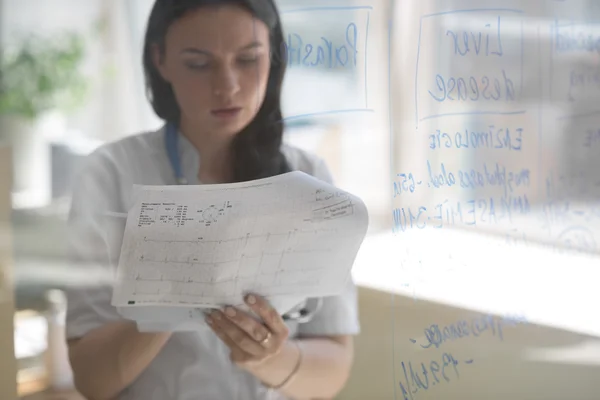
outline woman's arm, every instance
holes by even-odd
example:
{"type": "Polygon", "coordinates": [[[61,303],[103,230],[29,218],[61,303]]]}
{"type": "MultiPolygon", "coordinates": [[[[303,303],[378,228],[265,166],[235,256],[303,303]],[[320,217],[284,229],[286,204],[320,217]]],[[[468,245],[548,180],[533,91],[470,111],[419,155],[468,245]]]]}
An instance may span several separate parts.
{"type": "Polygon", "coordinates": [[[279,390],[287,396],[296,399],[332,399],[341,391],[347,382],[353,361],[353,336],[335,336],[331,337],[296,339],[296,344],[289,340],[277,355],[256,367],[250,366],[246,368],[251,373],[269,386],[277,386],[289,378],[291,379],[279,390]],[[298,351],[299,346],[302,352],[301,356],[298,351]],[[296,370],[298,360],[300,364],[296,370]]]}
{"type": "Polygon", "coordinates": [[[80,393],[90,400],[108,400],[112,399],[133,382],[158,354],[170,337],[171,333],[140,333],[135,323],[130,321],[119,321],[109,323],[100,328],[94,329],[81,338],[69,341],[69,356],[74,375],[75,386],[80,393]]]}

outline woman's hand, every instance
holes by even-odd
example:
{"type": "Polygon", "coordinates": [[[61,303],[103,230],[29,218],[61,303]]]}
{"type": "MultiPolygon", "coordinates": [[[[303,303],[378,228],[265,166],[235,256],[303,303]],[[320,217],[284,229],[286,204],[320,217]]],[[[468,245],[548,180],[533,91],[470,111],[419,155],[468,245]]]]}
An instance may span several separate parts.
{"type": "Polygon", "coordinates": [[[280,315],[266,300],[259,296],[250,294],[244,299],[251,309],[263,320],[264,324],[242,311],[233,307],[226,307],[224,311],[215,310],[207,317],[206,321],[213,330],[230,349],[231,353],[230,357],[233,362],[242,367],[255,367],[263,363],[279,353],[288,338],[289,333],[288,329],[280,315]]]}

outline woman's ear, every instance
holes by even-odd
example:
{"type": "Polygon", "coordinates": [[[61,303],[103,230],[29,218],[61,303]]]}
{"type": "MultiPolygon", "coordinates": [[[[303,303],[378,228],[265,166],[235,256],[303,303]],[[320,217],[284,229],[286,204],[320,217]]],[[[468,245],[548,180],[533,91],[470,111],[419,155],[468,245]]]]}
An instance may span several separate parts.
{"type": "Polygon", "coordinates": [[[159,45],[155,43],[151,45],[151,49],[152,59],[154,65],[161,76],[165,81],[170,82],[169,75],[166,67],[165,58],[165,52],[163,48],[159,45]]]}

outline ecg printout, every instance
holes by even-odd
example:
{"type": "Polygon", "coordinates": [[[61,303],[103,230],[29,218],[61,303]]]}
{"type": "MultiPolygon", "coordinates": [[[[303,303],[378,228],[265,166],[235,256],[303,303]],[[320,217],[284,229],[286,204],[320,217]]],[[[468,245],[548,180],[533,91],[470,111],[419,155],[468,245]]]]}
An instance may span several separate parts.
{"type": "Polygon", "coordinates": [[[243,295],[251,291],[277,301],[273,305],[283,314],[304,298],[337,295],[346,287],[355,258],[367,232],[368,216],[366,205],[358,198],[300,171],[295,171],[278,176],[242,183],[189,186],[138,186],[135,203],[128,214],[112,304],[129,316],[140,306],[139,318],[149,323],[176,318],[149,312],[154,306],[208,308],[243,304],[243,295]]]}

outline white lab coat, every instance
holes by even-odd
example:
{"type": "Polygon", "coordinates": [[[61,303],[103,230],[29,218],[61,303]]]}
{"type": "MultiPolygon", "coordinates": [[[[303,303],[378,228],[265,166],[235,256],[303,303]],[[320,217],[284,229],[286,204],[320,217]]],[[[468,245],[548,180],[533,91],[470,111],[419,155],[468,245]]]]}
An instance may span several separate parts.
{"type": "MultiPolygon", "coordinates": [[[[67,338],[77,338],[106,323],[122,318],[111,304],[112,286],[111,281],[118,262],[125,223],[124,219],[114,217],[115,213],[126,213],[132,205],[132,184],[155,185],[177,184],[164,146],[164,127],[156,131],[135,135],[104,145],[89,155],[77,176],[69,219],[69,244],[74,267],[101,270],[106,278],[94,283],[69,288],[67,292],[68,306],[66,326],[67,338]]],[[[196,332],[175,333],[159,354],[135,382],[120,394],[119,400],[241,400],[284,399],[281,395],[268,390],[256,379],[230,362],[226,345],[207,327],[196,332]]],[[[356,288],[351,281],[344,295],[323,298],[323,306],[311,321],[304,323],[288,322],[291,335],[350,335],[359,333],[356,288]]],[[[284,144],[282,149],[292,169],[299,170],[331,183],[331,176],[323,160],[307,152],[284,144]]],[[[198,152],[181,134],[178,142],[183,174],[191,184],[199,184],[197,177],[200,161],[198,152]]]]}

